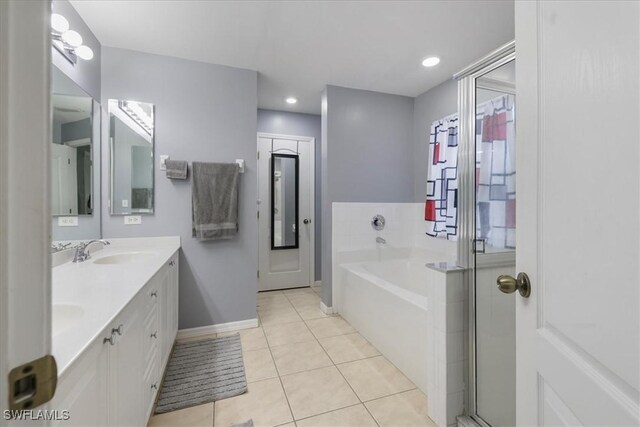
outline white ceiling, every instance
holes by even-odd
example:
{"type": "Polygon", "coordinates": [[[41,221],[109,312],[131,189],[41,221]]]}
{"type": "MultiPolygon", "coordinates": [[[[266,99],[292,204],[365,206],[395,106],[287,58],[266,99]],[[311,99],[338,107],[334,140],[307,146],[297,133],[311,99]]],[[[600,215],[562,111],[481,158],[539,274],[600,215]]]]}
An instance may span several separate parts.
{"type": "Polygon", "coordinates": [[[85,119],[91,117],[92,109],[92,99],[88,97],[83,97],[63,95],[54,93],[52,97],[53,111],[53,121],[62,124],[73,122],[85,119]]]}
{"type": "Polygon", "coordinates": [[[476,1],[303,1],[291,2],[269,1],[92,1],[72,0],[73,5],[103,45],[255,70],[259,71],[258,100],[260,108],[315,113],[320,113],[320,93],[326,84],[411,96],[416,96],[450,78],[452,74],[492,50],[514,38],[514,4],[512,0],[476,1]],[[421,66],[422,58],[437,55],[443,60],[438,66],[428,69],[421,66]],[[283,101],[288,96],[296,96],[300,101],[291,107],[283,101]]]}

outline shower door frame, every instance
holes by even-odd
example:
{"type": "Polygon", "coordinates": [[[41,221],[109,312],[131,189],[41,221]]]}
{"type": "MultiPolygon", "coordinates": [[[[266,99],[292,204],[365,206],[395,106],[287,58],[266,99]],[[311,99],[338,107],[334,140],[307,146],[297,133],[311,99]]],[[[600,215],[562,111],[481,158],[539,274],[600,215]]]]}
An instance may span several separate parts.
{"type": "MultiPolygon", "coordinates": [[[[475,318],[476,314],[475,297],[475,252],[474,243],[476,226],[475,222],[476,196],[475,177],[476,161],[475,157],[476,151],[475,143],[476,91],[478,78],[516,59],[515,39],[500,47],[452,76],[458,81],[458,108],[460,120],[458,153],[459,201],[458,210],[459,218],[457,253],[458,265],[465,268],[465,276],[464,280],[468,287],[468,363],[467,383],[468,387],[467,400],[467,414],[474,422],[483,427],[491,427],[477,414],[476,393],[476,326],[475,318]]],[[[504,261],[511,258],[515,259],[515,253],[494,254],[496,260],[504,261]]]]}

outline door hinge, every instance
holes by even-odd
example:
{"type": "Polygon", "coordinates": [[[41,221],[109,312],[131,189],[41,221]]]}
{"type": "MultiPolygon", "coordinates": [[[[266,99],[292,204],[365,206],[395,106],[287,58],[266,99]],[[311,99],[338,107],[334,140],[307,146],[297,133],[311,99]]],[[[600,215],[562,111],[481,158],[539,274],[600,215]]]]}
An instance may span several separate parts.
{"type": "Polygon", "coordinates": [[[257,158],[259,161],[260,157],[260,153],[258,150],[257,154],[257,158]]]}
{"type": "Polygon", "coordinates": [[[259,220],[259,211],[257,211],[257,217],[259,220]]]}
{"type": "Polygon", "coordinates": [[[54,357],[49,355],[40,358],[12,369],[9,374],[9,409],[15,411],[32,409],[50,401],[53,397],[56,389],[58,377],[57,372],[57,365],[54,357]]]}
{"type": "Polygon", "coordinates": [[[260,272],[261,271],[257,270],[257,278],[261,277],[260,276],[260,272]]]}

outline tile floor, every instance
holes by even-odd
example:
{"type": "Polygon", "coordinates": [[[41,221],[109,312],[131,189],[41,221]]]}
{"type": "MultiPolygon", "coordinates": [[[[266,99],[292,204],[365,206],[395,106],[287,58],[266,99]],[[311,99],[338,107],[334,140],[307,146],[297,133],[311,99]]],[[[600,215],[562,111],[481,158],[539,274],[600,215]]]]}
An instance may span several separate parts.
{"type": "Polygon", "coordinates": [[[303,288],[258,294],[259,327],[240,331],[249,393],[236,397],[152,417],[148,426],[195,427],[227,427],[253,419],[255,427],[339,427],[374,426],[387,427],[436,426],[426,413],[426,398],[421,391],[370,344],[347,322],[339,316],[327,316],[319,309],[321,288],[303,288]]]}

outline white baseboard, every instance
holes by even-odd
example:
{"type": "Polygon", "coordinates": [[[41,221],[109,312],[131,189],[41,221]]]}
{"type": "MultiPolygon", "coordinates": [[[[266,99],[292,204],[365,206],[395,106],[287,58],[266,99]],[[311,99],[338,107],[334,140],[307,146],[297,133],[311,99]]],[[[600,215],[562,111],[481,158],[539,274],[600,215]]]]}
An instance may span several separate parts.
{"type": "Polygon", "coordinates": [[[227,332],[258,327],[259,323],[257,318],[253,319],[250,319],[239,321],[192,328],[178,330],[177,335],[178,339],[195,337],[209,335],[215,333],[227,332]]]}
{"type": "Polygon", "coordinates": [[[333,309],[332,307],[327,307],[321,300],[320,305],[321,310],[324,314],[329,315],[334,314],[333,309]]]}
{"type": "Polygon", "coordinates": [[[321,287],[322,282],[320,281],[316,281],[311,285],[314,287],[321,287]]]}

